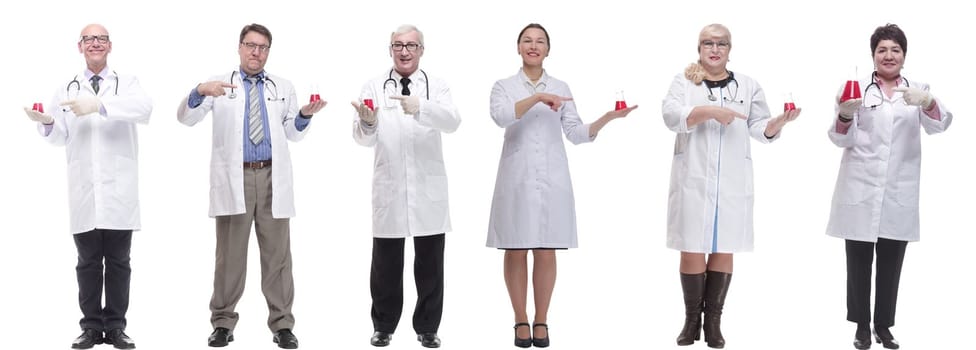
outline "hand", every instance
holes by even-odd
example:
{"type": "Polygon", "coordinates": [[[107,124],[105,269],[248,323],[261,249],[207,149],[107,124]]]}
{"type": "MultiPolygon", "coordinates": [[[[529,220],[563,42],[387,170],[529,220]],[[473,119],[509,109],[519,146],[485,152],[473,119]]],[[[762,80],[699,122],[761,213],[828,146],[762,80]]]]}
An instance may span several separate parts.
{"type": "Polygon", "coordinates": [[[724,125],[729,125],[737,118],[745,120],[749,117],[728,108],[720,107],[714,107],[715,109],[714,113],[712,114],[714,119],[724,125]]]}
{"type": "Polygon", "coordinates": [[[54,119],[52,116],[33,110],[29,108],[25,107],[24,109],[29,119],[40,123],[49,125],[54,123],[54,119]]]}
{"type": "Polygon", "coordinates": [[[405,114],[414,115],[418,114],[420,109],[420,101],[419,97],[415,96],[390,96],[391,99],[399,100],[402,108],[405,114]]]}
{"type": "Polygon", "coordinates": [[[845,118],[849,119],[853,119],[853,115],[859,110],[862,104],[862,100],[860,97],[856,99],[852,99],[839,103],[839,114],[845,118]]]}
{"type": "Polygon", "coordinates": [[[892,91],[902,92],[906,103],[910,105],[920,106],[924,109],[928,109],[932,108],[933,97],[930,93],[921,89],[912,87],[896,87],[892,91]]]}
{"type": "Polygon", "coordinates": [[[102,105],[100,101],[97,97],[89,97],[80,97],[75,99],[62,102],[59,106],[66,106],[77,116],[81,116],[100,112],[102,105]]]}
{"type": "Polygon", "coordinates": [[[542,103],[547,105],[554,111],[558,111],[562,106],[564,101],[570,101],[574,100],[570,97],[564,97],[552,94],[546,93],[537,93],[536,95],[542,103]]]}
{"type": "Polygon", "coordinates": [[[300,114],[307,117],[310,117],[319,111],[327,105],[327,101],[323,100],[318,100],[308,104],[300,108],[300,114]]]}
{"type": "Polygon", "coordinates": [[[613,119],[626,117],[629,113],[638,107],[638,105],[634,105],[623,109],[610,111],[604,114],[612,119],[613,119]]]}
{"type": "Polygon", "coordinates": [[[376,121],[375,111],[372,110],[367,106],[361,102],[357,101],[352,101],[351,104],[358,113],[358,115],[362,122],[363,122],[370,126],[375,125],[376,121]]]}
{"type": "Polygon", "coordinates": [[[705,72],[703,66],[698,62],[694,62],[687,66],[684,73],[686,78],[691,81],[696,85],[700,85],[703,80],[705,76],[705,72]]]}
{"type": "Polygon", "coordinates": [[[209,96],[216,97],[225,95],[226,93],[224,89],[227,88],[237,88],[237,86],[233,84],[222,81],[212,81],[199,84],[196,89],[198,94],[205,96],[209,96]]]}
{"type": "Polygon", "coordinates": [[[773,119],[768,122],[764,134],[767,138],[771,138],[779,133],[785,124],[794,120],[800,115],[802,108],[797,108],[797,109],[785,111],[784,113],[773,119]]]}

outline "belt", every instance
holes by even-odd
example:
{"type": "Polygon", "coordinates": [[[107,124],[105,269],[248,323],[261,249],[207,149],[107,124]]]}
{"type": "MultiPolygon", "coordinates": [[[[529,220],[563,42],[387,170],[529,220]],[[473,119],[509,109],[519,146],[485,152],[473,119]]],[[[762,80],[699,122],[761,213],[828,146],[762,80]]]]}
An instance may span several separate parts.
{"type": "Polygon", "coordinates": [[[271,160],[266,160],[262,161],[248,162],[243,162],[243,168],[246,169],[261,169],[266,167],[270,167],[272,162],[271,160]]]}

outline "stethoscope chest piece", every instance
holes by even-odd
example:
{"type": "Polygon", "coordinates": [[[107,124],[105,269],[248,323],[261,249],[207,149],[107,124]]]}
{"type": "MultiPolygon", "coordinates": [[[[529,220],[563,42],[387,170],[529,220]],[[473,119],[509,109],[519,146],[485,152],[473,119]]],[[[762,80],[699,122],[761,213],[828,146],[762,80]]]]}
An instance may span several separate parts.
{"type": "MultiPolygon", "coordinates": [[[[716,102],[717,98],[715,95],[709,95],[708,98],[709,100],[714,102],[715,100],[716,102]]],[[[233,98],[232,96],[231,98],[233,98]]]]}
{"type": "Polygon", "coordinates": [[[235,99],[237,96],[236,92],[231,92],[228,96],[229,99],[235,99]]]}

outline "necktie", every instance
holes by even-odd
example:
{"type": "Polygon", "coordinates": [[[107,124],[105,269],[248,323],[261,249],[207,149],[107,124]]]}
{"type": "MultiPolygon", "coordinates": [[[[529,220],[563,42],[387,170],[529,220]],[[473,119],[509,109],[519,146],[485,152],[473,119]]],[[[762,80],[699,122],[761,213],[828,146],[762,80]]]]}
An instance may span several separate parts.
{"type": "Polygon", "coordinates": [[[260,79],[261,78],[254,76],[246,78],[250,81],[249,96],[249,138],[254,144],[258,144],[262,141],[264,137],[263,122],[261,110],[261,103],[257,84],[260,79]]]}
{"type": "Polygon", "coordinates": [[[95,75],[91,77],[91,85],[93,89],[93,91],[97,94],[99,91],[99,83],[102,78],[99,75],[95,75]]]}
{"type": "Polygon", "coordinates": [[[404,77],[400,79],[400,82],[402,86],[402,90],[401,94],[404,96],[408,96],[410,95],[410,91],[408,87],[408,85],[411,81],[408,77],[404,77]]]}

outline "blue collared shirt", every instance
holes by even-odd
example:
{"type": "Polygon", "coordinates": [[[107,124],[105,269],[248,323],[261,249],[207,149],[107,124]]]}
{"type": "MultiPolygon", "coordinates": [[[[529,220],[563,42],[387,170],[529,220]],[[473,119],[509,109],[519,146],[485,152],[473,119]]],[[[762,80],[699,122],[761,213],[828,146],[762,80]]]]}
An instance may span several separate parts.
{"type": "MultiPolygon", "coordinates": [[[[264,138],[260,143],[254,144],[250,139],[248,134],[250,109],[249,92],[251,83],[249,79],[242,79],[243,83],[242,91],[246,92],[242,94],[245,98],[244,122],[243,143],[243,156],[245,162],[250,162],[268,160],[272,159],[270,135],[268,126],[264,128],[264,138]]],[[[269,125],[264,93],[265,91],[265,72],[262,72],[257,75],[260,79],[256,82],[259,93],[262,119],[265,126],[269,125]]],[[[190,93],[187,104],[191,108],[196,108],[202,103],[205,97],[197,92],[196,88],[193,88],[190,93]]],[[[295,120],[295,126],[298,131],[304,130],[310,122],[310,118],[301,115],[300,110],[295,120]]],[[[242,78],[247,76],[242,70],[239,73],[242,78]]]]}

